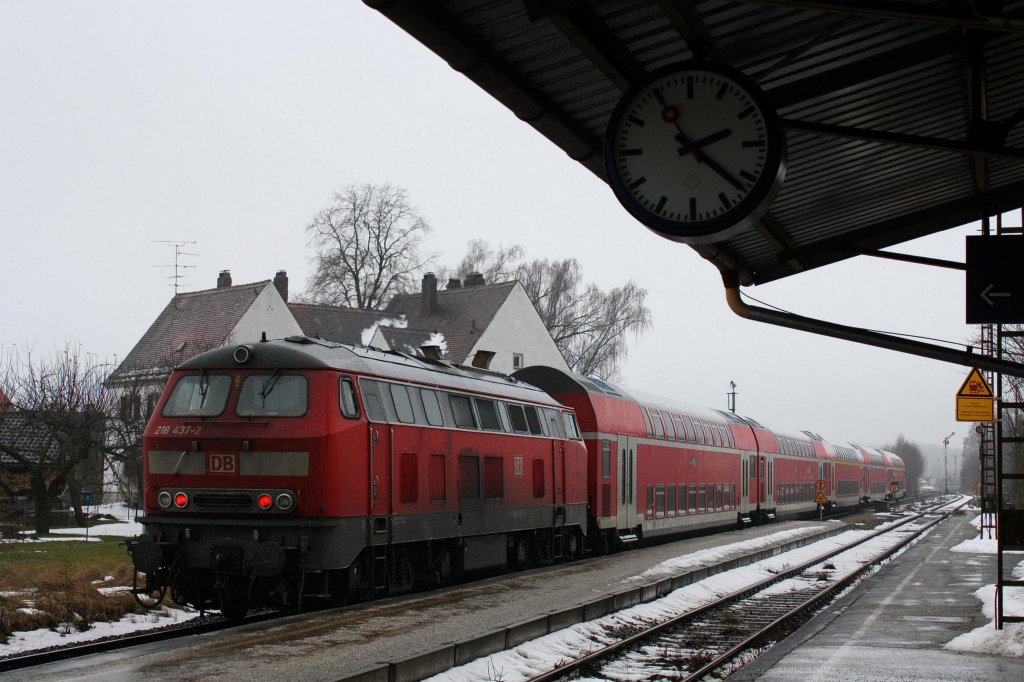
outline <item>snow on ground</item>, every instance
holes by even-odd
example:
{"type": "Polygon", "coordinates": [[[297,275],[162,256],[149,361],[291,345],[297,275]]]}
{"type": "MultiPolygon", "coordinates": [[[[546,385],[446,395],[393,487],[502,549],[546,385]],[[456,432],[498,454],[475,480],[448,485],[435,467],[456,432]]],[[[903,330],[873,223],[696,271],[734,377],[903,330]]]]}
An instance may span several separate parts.
{"type": "MultiPolygon", "coordinates": [[[[1024,658],[1024,623],[1005,623],[1002,630],[995,630],[995,584],[990,584],[978,589],[975,593],[982,605],[982,613],[991,620],[989,624],[959,636],[949,642],[943,647],[947,650],[1024,658]]],[[[1007,615],[1024,615],[1024,588],[1008,587],[1004,588],[1003,613],[1007,615]]],[[[996,539],[992,538],[976,538],[964,542],[954,547],[951,551],[994,554],[997,549],[996,539]]],[[[1024,561],[1016,565],[1012,572],[1013,580],[1024,580],[1024,561]]],[[[1023,552],[1010,552],[1005,554],[1015,560],[1023,552]]],[[[979,527],[980,516],[974,519],[974,526],[979,527]]]]}
{"type": "MultiPolygon", "coordinates": [[[[744,567],[721,573],[679,589],[660,599],[639,605],[526,642],[512,649],[481,658],[427,679],[433,682],[487,682],[499,679],[505,682],[518,682],[555,668],[617,638],[615,633],[648,623],[660,621],[687,612],[769,578],[787,568],[810,560],[871,531],[852,530],[744,567]]],[[[890,538],[870,541],[860,547],[833,558],[819,569],[843,575],[861,566],[867,557],[877,553],[876,541],[890,547],[894,540],[890,538]]],[[[805,588],[807,581],[793,579],[780,582],[771,588],[773,595],[805,588]]],[[[763,539],[733,543],[732,548],[755,549],[763,547],[763,539]]],[[[690,557],[706,553],[701,552],[668,561],[685,570],[690,557]]],[[[668,571],[663,564],[650,569],[657,575],[668,571]]]]}
{"type": "MultiPolygon", "coordinates": [[[[130,614],[123,619],[111,623],[97,622],[84,632],[61,633],[46,629],[14,633],[5,644],[0,643],[0,657],[56,646],[81,643],[118,635],[162,627],[197,618],[199,613],[190,609],[161,607],[144,614],[130,614]]],[[[52,529],[52,533],[60,534],[60,537],[35,538],[33,534],[25,534],[27,541],[99,541],[98,536],[130,537],[142,533],[142,525],[132,520],[136,513],[122,505],[88,506],[84,511],[88,514],[107,514],[118,520],[113,523],[98,524],[88,528],[74,528],[52,529]]],[[[130,586],[115,586],[97,587],[99,593],[108,594],[129,591],[130,586]]],[[[2,592],[3,596],[21,596],[20,593],[2,592]]],[[[96,581],[101,584],[113,579],[109,575],[104,581],[96,581]]]]}
{"type": "Polygon", "coordinates": [[[0,644],[0,657],[24,653],[49,647],[83,643],[103,638],[127,634],[166,626],[194,619],[200,615],[196,611],[162,607],[144,614],[131,614],[123,619],[112,623],[100,622],[94,623],[91,628],[83,632],[76,631],[65,634],[46,629],[14,633],[6,644],[0,644]]]}

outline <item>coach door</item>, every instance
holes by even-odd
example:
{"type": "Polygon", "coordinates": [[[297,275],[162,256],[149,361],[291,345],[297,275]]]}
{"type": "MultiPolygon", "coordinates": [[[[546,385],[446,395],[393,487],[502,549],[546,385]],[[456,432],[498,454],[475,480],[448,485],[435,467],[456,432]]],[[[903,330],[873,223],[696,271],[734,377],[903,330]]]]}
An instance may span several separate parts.
{"type": "Polygon", "coordinates": [[[617,528],[631,528],[635,525],[636,513],[636,477],[637,467],[636,460],[637,438],[620,437],[618,443],[619,451],[618,474],[618,509],[617,528]]]}

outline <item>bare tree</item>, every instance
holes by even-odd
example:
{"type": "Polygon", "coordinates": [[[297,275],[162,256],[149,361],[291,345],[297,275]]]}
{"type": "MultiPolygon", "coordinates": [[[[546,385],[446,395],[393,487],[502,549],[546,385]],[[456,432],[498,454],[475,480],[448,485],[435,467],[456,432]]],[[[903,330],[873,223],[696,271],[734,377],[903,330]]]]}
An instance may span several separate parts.
{"type": "Polygon", "coordinates": [[[109,411],[109,394],[102,385],[105,364],[98,363],[90,356],[83,356],[78,348],[70,345],[44,359],[36,359],[30,350],[9,350],[0,361],[0,389],[9,397],[14,409],[0,411],[0,449],[21,475],[4,477],[0,483],[8,494],[28,492],[33,501],[36,532],[42,534],[49,533],[52,507],[66,489],[75,508],[78,521],[83,522],[79,494],[83,479],[99,476],[101,481],[106,418],[109,411]],[[19,483],[26,489],[15,490],[19,483]]]}
{"type": "Polygon", "coordinates": [[[592,283],[584,283],[579,262],[574,259],[556,260],[538,259],[527,262],[522,261],[523,250],[517,246],[492,248],[480,239],[470,242],[467,254],[455,271],[463,276],[480,271],[491,282],[516,279],[522,284],[570,369],[580,374],[597,376],[608,380],[618,378],[619,364],[627,355],[626,334],[639,335],[652,327],[651,314],[645,303],[647,291],[631,281],[606,293],[592,283]]]}
{"type": "Polygon", "coordinates": [[[908,495],[915,495],[919,493],[918,487],[920,479],[924,470],[924,458],[920,447],[900,434],[894,443],[884,446],[882,449],[900,456],[906,468],[904,472],[908,495]]]}
{"type": "Polygon", "coordinates": [[[333,203],[319,212],[307,227],[309,243],[316,251],[313,261],[314,271],[307,289],[301,298],[309,302],[369,309],[382,309],[394,294],[410,291],[431,259],[420,254],[421,239],[430,229],[427,223],[410,204],[404,188],[385,185],[350,186],[334,195],[333,203]]]}

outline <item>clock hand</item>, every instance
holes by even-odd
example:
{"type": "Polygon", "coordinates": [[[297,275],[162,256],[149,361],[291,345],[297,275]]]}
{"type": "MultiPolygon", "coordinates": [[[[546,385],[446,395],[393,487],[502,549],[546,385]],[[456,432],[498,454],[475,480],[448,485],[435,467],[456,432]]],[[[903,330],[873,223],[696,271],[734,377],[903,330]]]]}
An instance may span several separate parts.
{"type": "Polygon", "coordinates": [[[740,191],[745,191],[745,186],[728,171],[712,159],[705,154],[703,157],[703,163],[705,164],[717,173],[730,184],[740,191]]]}
{"type": "Polygon", "coordinates": [[[725,128],[698,140],[689,142],[688,145],[684,140],[684,146],[679,149],[679,155],[682,156],[690,153],[690,148],[698,149],[723,139],[731,135],[732,129],[725,128]]]}
{"type": "Polygon", "coordinates": [[[662,119],[667,123],[673,124],[677,131],[677,138],[683,143],[685,148],[692,154],[698,163],[702,162],[702,157],[697,148],[686,136],[678,122],[680,115],[679,109],[674,105],[666,105],[662,111],[662,119]]]}

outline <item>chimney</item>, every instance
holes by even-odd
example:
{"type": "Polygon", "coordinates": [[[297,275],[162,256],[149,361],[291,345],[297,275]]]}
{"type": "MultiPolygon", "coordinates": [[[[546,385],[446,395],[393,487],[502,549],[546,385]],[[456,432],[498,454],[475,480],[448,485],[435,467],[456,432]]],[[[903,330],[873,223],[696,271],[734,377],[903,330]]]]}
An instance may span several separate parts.
{"type": "Polygon", "coordinates": [[[429,272],[424,275],[422,282],[421,315],[424,317],[430,317],[437,309],[437,280],[434,272],[429,272]]]}
{"type": "Polygon", "coordinates": [[[280,270],[276,272],[273,282],[281,297],[286,304],[288,301],[288,277],[286,271],[280,270]]]}
{"type": "Polygon", "coordinates": [[[451,278],[448,280],[447,289],[449,290],[462,288],[462,281],[458,278],[451,278]]]}
{"type": "Polygon", "coordinates": [[[477,286],[481,286],[485,284],[485,282],[483,274],[477,272],[475,273],[471,273],[466,277],[465,284],[466,287],[477,286]]]}
{"type": "Polygon", "coordinates": [[[231,287],[232,283],[230,272],[229,270],[221,270],[218,276],[217,283],[217,289],[231,287]]]}
{"type": "Polygon", "coordinates": [[[481,369],[488,369],[495,355],[494,351],[479,350],[475,353],[471,364],[473,367],[481,369]]]}

